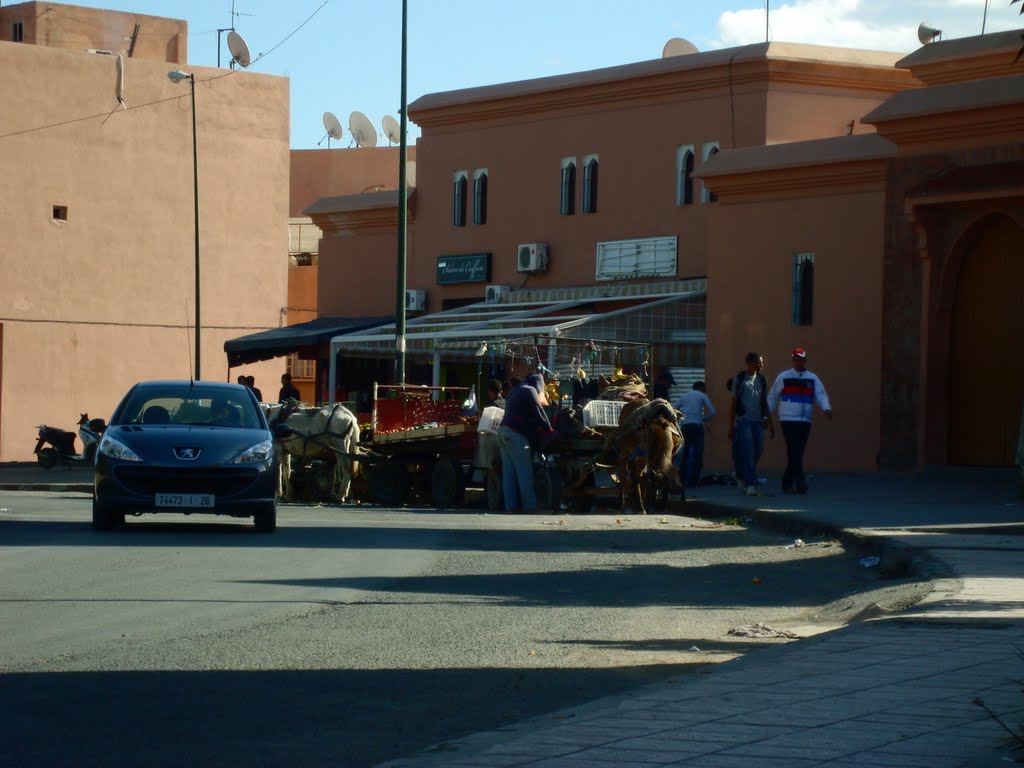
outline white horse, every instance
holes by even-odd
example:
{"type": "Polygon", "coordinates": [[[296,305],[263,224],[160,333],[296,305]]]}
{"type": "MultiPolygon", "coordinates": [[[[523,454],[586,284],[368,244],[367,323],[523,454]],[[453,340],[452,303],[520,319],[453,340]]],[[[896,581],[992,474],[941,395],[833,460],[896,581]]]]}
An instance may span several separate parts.
{"type": "Polygon", "coordinates": [[[288,500],[292,497],[291,460],[293,456],[301,459],[331,457],[334,461],[334,473],[331,491],[341,503],[349,497],[353,475],[359,470],[357,456],[361,453],[359,442],[359,429],[356,417],[351,411],[339,404],[316,407],[299,406],[293,409],[280,403],[265,407],[266,416],[271,425],[283,421],[293,432],[292,436],[280,442],[283,452],[280,464],[281,469],[279,487],[282,498],[288,500]]]}

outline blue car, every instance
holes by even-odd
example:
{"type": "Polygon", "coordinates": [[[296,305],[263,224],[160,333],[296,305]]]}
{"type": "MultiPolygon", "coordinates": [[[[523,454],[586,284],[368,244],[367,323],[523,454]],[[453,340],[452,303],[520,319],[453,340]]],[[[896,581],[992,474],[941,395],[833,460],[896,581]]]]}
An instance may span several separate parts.
{"type": "Polygon", "coordinates": [[[254,518],[256,531],[273,532],[276,526],[279,448],[275,440],[287,437],[288,428],[281,424],[273,432],[250,389],[236,384],[182,381],[149,381],[134,385],[117,406],[96,452],[92,521],[96,530],[107,530],[124,523],[126,514],[161,513],[207,514],[254,518]]]}

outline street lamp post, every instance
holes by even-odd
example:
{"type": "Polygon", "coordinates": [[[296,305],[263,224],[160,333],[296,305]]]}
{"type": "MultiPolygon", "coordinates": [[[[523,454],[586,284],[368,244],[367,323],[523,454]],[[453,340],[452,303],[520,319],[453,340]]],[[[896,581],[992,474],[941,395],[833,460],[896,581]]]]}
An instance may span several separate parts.
{"type": "Polygon", "coordinates": [[[407,0],[402,1],[400,123],[399,182],[398,217],[397,289],[396,296],[395,383],[401,385],[405,383],[406,353],[406,311],[405,306],[407,252],[407,116],[407,0]]]}
{"type": "Polygon", "coordinates": [[[167,74],[173,82],[178,83],[187,79],[190,83],[192,122],[194,189],[194,239],[195,253],[194,274],[195,278],[194,293],[195,317],[195,380],[201,380],[201,338],[200,285],[200,260],[198,174],[198,160],[195,97],[195,83],[194,74],[173,70],[167,74]]]}

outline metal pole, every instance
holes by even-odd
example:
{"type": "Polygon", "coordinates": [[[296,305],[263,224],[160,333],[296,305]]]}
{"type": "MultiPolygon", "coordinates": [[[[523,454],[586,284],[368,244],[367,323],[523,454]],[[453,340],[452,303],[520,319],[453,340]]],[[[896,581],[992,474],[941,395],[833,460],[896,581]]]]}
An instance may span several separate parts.
{"type": "Polygon", "coordinates": [[[405,384],[406,354],[405,341],[406,321],[405,298],[406,287],[407,247],[406,241],[407,227],[407,95],[407,0],[402,0],[401,63],[400,124],[399,181],[397,253],[395,362],[395,383],[401,385],[405,384]]]}
{"type": "Polygon", "coordinates": [[[198,382],[201,378],[201,332],[200,291],[200,231],[199,208],[198,173],[197,128],[196,123],[195,88],[194,74],[190,74],[192,117],[194,188],[194,227],[195,249],[195,289],[195,378],[198,382]]]}

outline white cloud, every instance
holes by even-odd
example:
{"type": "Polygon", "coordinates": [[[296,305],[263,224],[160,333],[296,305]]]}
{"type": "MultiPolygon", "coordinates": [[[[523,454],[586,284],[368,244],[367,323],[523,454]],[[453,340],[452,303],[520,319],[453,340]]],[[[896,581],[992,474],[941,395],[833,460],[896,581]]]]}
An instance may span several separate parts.
{"type": "MultiPolygon", "coordinates": [[[[923,21],[943,31],[943,40],[980,34],[986,0],[826,0],[790,0],[770,5],[770,40],[809,43],[841,47],[907,52],[917,48],[917,26],[923,21]]],[[[718,40],[713,41],[711,47],[727,47],[765,41],[765,12],[763,8],[724,12],[717,21],[718,40]]],[[[986,31],[990,32],[1024,26],[1016,17],[1017,7],[1010,7],[1009,0],[989,0],[986,31]]]]}

